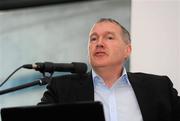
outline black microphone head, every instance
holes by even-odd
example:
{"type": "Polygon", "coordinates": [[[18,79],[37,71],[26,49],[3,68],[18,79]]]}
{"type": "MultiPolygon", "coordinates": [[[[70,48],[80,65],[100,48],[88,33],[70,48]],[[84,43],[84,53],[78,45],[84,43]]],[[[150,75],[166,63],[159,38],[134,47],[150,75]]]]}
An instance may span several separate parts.
{"type": "Polygon", "coordinates": [[[87,71],[87,64],[86,63],[76,62],[72,62],[73,66],[74,66],[74,70],[70,72],[73,73],[79,73],[80,74],[88,72],[87,71]]]}

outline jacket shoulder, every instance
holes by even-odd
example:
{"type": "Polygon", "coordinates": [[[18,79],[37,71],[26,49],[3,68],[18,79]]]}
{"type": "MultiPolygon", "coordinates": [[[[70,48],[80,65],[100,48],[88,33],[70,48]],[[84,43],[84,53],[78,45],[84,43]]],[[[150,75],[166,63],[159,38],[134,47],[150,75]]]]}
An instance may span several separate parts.
{"type": "Polygon", "coordinates": [[[166,79],[170,80],[168,76],[166,75],[159,75],[150,73],[136,72],[127,72],[127,73],[129,77],[140,78],[154,79],[166,79]]]}

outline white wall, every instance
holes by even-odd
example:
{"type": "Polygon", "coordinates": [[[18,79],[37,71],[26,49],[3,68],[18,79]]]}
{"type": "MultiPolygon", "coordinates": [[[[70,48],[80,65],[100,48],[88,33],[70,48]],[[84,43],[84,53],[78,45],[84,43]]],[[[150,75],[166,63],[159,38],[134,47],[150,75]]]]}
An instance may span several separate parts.
{"type": "Polygon", "coordinates": [[[131,57],[131,71],[137,71],[150,73],[164,75],[168,75],[173,82],[176,89],[180,92],[180,1],[178,0],[132,0],[132,10],[131,29],[132,39],[133,51],[131,57]]]}

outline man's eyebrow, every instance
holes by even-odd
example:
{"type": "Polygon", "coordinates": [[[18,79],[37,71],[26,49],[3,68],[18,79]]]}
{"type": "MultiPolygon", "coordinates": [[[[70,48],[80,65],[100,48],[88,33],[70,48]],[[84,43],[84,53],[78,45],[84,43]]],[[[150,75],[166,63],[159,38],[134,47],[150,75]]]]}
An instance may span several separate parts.
{"type": "Polygon", "coordinates": [[[90,37],[99,35],[95,32],[92,33],[90,33],[89,37],[90,35],[90,37]]]}
{"type": "Polygon", "coordinates": [[[115,32],[114,32],[109,31],[105,32],[105,34],[110,34],[115,35],[115,32]]]}
{"type": "MultiPolygon", "coordinates": [[[[115,35],[115,32],[110,31],[106,31],[102,34],[105,35],[110,34],[115,35]]],[[[95,36],[97,36],[99,35],[95,32],[91,33],[90,32],[89,37],[95,36]]]]}

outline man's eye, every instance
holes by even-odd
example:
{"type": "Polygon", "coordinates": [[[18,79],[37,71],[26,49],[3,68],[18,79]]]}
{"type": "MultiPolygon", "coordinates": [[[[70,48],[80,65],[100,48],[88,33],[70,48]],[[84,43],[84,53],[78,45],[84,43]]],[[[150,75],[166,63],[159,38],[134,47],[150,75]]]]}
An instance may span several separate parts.
{"type": "Polygon", "coordinates": [[[96,41],[98,39],[96,38],[91,38],[90,41],[96,41]]]}
{"type": "Polygon", "coordinates": [[[109,36],[106,38],[109,40],[113,40],[113,37],[109,36]]]}

